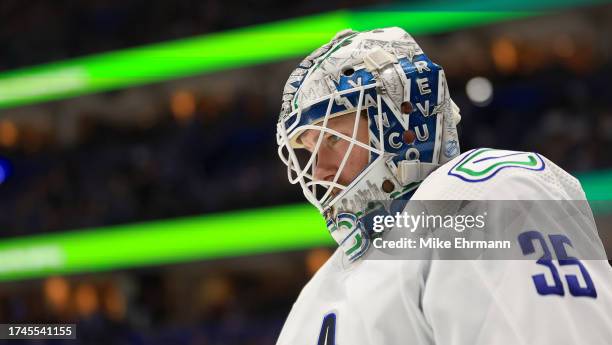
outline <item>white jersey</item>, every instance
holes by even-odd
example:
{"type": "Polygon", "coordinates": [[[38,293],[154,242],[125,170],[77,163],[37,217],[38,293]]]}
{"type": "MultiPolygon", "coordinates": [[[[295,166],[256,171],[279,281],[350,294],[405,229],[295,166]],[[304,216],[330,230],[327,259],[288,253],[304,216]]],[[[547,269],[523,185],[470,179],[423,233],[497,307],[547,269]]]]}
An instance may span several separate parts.
{"type": "MultiPolygon", "coordinates": [[[[343,251],[337,249],[301,292],[290,313],[278,340],[277,345],[359,345],[440,344],[463,345],[522,344],[612,344],[612,270],[606,260],[581,260],[579,265],[559,266],[556,260],[554,278],[551,269],[532,260],[462,261],[422,260],[359,260],[349,264],[343,251]],[[547,283],[559,278],[563,294],[543,294],[538,292],[533,276],[543,273],[547,283]],[[573,273],[573,285],[584,286],[587,274],[597,296],[574,296],[569,285],[573,273]]],[[[485,149],[467,151],[439,168],[426,178],[413,196],[412,200],[584,200],[585,196],[578,181],[553,163],[537,154],[485,149]]],[[[585,231],[598,232],[594,227],[585,231]]],[[[604,250],[600,243],[596,250],[604,250]]]]}

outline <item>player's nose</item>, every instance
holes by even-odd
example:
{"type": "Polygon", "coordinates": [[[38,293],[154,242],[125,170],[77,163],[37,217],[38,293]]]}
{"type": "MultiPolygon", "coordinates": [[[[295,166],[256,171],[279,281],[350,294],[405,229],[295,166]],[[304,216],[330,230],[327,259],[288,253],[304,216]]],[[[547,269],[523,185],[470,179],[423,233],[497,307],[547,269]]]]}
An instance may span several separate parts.
{"type": "Polygon", "coordinates": [[[320,181],[332,181],[338,169],[338,163],[336,158],[324,149],[318,151],[317,160],[314,171],[314,176],[315,180],[320,181]]]}

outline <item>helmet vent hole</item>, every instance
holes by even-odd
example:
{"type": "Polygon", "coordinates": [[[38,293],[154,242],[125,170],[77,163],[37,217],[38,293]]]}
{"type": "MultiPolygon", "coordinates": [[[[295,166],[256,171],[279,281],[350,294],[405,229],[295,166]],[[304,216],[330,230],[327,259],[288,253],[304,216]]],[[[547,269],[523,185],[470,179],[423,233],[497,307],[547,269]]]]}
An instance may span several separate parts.
{"type": "Polygon", "coordinates": [[[342,73],[343,75],[348,77],[349,76],[353,75],[355,71],[352,67],[348,67],[344,69],[342,73]]]}

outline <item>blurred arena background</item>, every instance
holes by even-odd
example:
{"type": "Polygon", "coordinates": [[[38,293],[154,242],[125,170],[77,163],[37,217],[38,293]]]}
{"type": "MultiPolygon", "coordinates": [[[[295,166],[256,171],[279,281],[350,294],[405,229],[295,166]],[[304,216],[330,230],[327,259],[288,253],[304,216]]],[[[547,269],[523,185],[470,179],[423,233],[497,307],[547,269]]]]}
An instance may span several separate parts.
{"type": "MultiPolygon", "coordinates": [[[[580,178],[590,200],[598,202],[612,199],[612,5],[603,1],[483,2],[423,3],[366,0],[352,1],[181,1],[4,1],[0,2],[0,284],[0,323],[78,323],[78,341],[47,341],[51,344],[273,344],[289,310],[303,285],[332,252],[332,242],[318,213],[303,201],[301,190],[286,182],[286,170],[276,155],[275,128],[283,83],[301,58],[345,27],[363,30],[384,26],[400,25],[412,33],[431,58],[445,68],[453,98],[462,110],[461,135],[462,150],[484,147],[538,151],[580,178]]],[[[612,231],[612,211],[604,205],[595,209],[601,235],[612,231]]],[[[612,249],[612,238],[603,236],[609,254],[612,249]]]]}

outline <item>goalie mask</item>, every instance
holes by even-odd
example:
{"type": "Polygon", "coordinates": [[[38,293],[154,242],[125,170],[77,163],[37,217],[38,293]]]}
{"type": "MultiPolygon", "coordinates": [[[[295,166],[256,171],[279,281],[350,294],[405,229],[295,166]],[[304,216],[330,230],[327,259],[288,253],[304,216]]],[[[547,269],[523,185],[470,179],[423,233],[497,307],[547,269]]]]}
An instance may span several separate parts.
{"type": "Polygon", "coordinates": [[[408,200],[423,179],[436,168],[460,154],[456,126],[460,119],[459,110],[450,98],[443,69],[428,58],[410,35],[400,28],[393,27],[365,32],[346,30],[339,33],[328,43],[309,55],[291,74],[285,86],[277,129],[278,154],[287,167],[289,181],[302,187],[305,196],[326,218],[328,229],[350,259],[354,260],[365,253],[375,233],[365,228],[364,223],[368,217],[384,208],[389,212],[393,201],[408,200]],[[317,164],[323,161],[322,153],[329,141],[342,141],[340,154],[334,156],[334,170],[317,177],[317,164]],[[366,157],[363,163],[354,174],[346,171],[356,168],[352,162],[359,157],[366,157]],[[349,130],[340,130],[335,126],[340,120],[349,130]]]}

